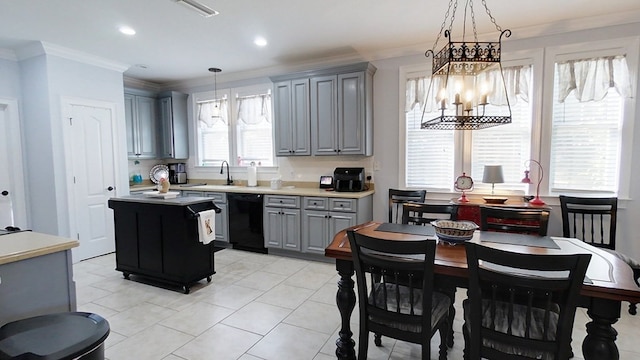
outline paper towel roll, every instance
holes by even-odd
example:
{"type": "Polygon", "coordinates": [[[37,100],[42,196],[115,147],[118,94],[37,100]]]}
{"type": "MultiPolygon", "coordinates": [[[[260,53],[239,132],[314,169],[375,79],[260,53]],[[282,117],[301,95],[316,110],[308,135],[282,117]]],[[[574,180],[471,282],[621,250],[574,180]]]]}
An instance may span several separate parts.
{"type": "Polygon", "coordinates": [[[257,167],[254,165],[247,167],[248,172],[247,177],[248,181],[247,182],[247,186],[252,187],[258,186],[257,185],[257,167]]]}

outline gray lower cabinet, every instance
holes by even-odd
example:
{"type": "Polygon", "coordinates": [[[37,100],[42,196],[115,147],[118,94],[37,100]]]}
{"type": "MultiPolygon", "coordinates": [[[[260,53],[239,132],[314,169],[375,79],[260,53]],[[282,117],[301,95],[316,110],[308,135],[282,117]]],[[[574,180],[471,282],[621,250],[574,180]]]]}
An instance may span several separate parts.
{"type": "Polygon", "coordinates": [[[265,195],[264,202],[264,235],[265,247],[270,248],[278,248],[282,249],[300,251],[300,230],[301,232],[300,217],[301,213],[300,209],[300,196],[295,196],[265,195]]]}
{"type": "Polygon", "coordinates": [[[185,191],[181,191],[181,196],[186,197],[210,197],[215,203],[222,211],[215,216],[215,227],[216,241],[229,242],[228,229],[228,208],[226,198],[226,193],[209,192],[195,191],[185,191]]]}
{"type": "MultiPolygon", "coordinates": [[[[303,221],[302,252],[310,253],[323,254],[325,249],[333,238],[336,233],[346,228],[356,225],[359,221],[357,212],[358,208],[358,199],[310,197],[305,197],[303,201],[304,212],[303,213],[303,221]]],[[[367,213],[364,209],[362,213],[367,213]]]]}
{"type": "Polygon", "coordinates": [[[127,153],[129,158],[134,159],[151,159],[156,158],[158,154],[157,137],[157,130],[156,99],[152,97],[129,94],[124,94],[125,108],[125,120],[127,129],[126,133],[127,137],[127,153]]]}

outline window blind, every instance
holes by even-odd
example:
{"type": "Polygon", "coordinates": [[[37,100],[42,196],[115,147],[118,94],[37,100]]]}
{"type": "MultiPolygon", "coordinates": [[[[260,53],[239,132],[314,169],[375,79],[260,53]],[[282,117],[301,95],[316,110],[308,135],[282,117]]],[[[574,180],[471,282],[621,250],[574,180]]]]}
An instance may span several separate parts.
{"type": "Polygon", "coordinates": [[[550,187],[552,192],[572,191],[582,191],[617,192],[620,158],[621,134],[623,115],[623,98],[611,87],[603,99],[598,101],[580,102],[573,96],[567,96],[563,103],[558,102],[558,82],[556,81],[554,92],[550,170],[550,187]]]}
{"type": "MultiPolygon", "coordinates": [[[[471,132],[472,146],[472,155],[466,155],[463,167],[466,172],[475,179],[475,184],[480,187],[484,165],[502,164],[507,188],[514,189],[523,189],[521,182],[525,160],[529,159],[531,144],[532,106],[527,100],[531,84],[531,65],[504,67],[503,72],[507,81],[512,113],[512,124],[495,127],[471,132]]],[[[420,130],[424,101],[418,101],[418,96],[426,96],[429,77],[407,78],[406,89],[406,147],[405,151],[406,163],[406,187],[412,187],[451,190],[454,179],[459,174],[455,168],[455,155],[462,153],[465,144],[455,144],[454,131],[432,130],[420,130]]],[[[508,109],[504,106],[488,105],[487,109],[504,115],[508,115],[508,109]]],[[[424,117],[425,121],[440,114],[434,107],[434,112],[425,112],[424,117]]]]}
{"type": "Polygon", "coordinates": [[[454,176],[454,131],[442,130],[421,130],[422,109],[418,106],[414,106],[406,113],[406,147],[405,151],[406,157],[406,186],[410,187],[444,189],[448,190],[452,188],[454,176]]]}
{"type": "MultiPolygon", "coordinates": [[[[524,190],[526,186],[521,183],[524,173],[524,162],[530,158],[532,118],[532,105],[528,102],[514,98],[511,105],[512,117],[512,123],[476,131],[471,134],[472,141],[471,162],[472,166],[471,175],[475,180],[476,187],[489,185],[479,185],[482,180],[484,165],[502,165],[505,184],[500,184],[498,188],[513,190],[524,190]]],[[[505,107],[494,106],[488,105],[487,110],[494,113],[498,112],[502,115],[507,115],[509,110],[505,107]]]]}

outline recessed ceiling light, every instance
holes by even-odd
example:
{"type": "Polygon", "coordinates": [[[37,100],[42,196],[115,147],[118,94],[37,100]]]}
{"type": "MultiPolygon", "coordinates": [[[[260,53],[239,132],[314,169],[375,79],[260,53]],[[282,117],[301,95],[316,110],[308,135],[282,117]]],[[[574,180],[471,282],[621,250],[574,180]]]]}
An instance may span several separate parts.
{"type": "Polygon", "coordinates": [[[131,36],[136,34],[136,31],[132,28],[128,26],[121,26],[119,29],[120,32],[126,35],[130,35],[131,36]]]}
{"type": "Polygon", "coordinates": [[[254,43],[254,44],[258,46],[263,47],[267,45],[267,40],[264,38],[259,36],[255,38],[254,43]]]}

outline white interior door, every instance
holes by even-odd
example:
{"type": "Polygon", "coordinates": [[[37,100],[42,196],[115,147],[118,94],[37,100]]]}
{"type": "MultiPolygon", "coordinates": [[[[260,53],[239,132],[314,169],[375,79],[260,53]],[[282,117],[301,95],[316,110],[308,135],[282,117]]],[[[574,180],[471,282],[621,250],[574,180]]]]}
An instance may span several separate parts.
{"type": "Polygon", "coordinates": [[[24,185],[22,150],[17,101],[4,99],[0,99],[0,230],[8,226],[16,226],[24,229],[28,228],[26,210],[26,195],[24,185]]]}
{"type": "Polygon", "coordinates": [[[68,154],[67,159],[71,158],[72,184],[70,207],[71,230],[76,232],[81,246],[73,249],[73,258],[74,262],[109,253],[115,251],[113,213],[108,207],[108,199],[115,195],[114,129],[113,125],[114,119],[113,108],[107,107],[69,103],[67,108],[69,112],[68,120],[70,140],[67,144],[68,154]]]}

